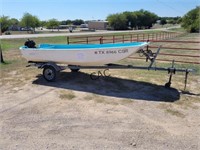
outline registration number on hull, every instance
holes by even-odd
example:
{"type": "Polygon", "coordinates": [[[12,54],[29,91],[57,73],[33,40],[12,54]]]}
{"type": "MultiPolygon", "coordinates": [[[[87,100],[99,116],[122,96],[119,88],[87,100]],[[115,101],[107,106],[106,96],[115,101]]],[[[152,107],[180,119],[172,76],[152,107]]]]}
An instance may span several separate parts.
{"type": "Polygon", "coordinates": [[[124,53],[128,53],[128,49],[120,49],[118,50],[101,50],[93,52],[96,54],[115,54],[124,53]]]}

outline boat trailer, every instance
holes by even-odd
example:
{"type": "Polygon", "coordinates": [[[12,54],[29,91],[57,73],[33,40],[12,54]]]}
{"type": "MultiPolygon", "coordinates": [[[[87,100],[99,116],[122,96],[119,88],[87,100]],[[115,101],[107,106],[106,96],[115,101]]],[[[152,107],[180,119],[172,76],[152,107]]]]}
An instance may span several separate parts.
{"type": "Polygon", "coordinates": [[[29,65],[25,66],[28,67],[33,66],[43,69],[43,78],[50,82],[55,81],[59,72],[66,69],[70,69],[73,72],[77,72],[81,69],[131,69],[146,70],[163,71],[167,71],[169,75],[169,79],[167,83],[165,85],[166,88],[170,88],[172,82],[172,76],[178,72],[185,72],[184,89],[185,91],[187,84],[188,74],[195,71],[194,69],[176,68],[175,66],[175,62],[173,59],[171,66],[171,67],[166,68],[153,66],[159,53],[161,49],[161,46],[159,46],[156,52],[157,53],[154,53],[150,50],[148,49],[148,45],[146,50],[142,49],[141,49],[136,53],[139,53],[140,56],[144,56],[146,57],[146,61],[150,61],[150,63],[148,67],[142,66],[125,65],[117,64],[109,64],[102,66],[83,66],[69,65],[65,66],[63,65],[59,65],[54,62],[40,62],[28,61],[29,65]]]}

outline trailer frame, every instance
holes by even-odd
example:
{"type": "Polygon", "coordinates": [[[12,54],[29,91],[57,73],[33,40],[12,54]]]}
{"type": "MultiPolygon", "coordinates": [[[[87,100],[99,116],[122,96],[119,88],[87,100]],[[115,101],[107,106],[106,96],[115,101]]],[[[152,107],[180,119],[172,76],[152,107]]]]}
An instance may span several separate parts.
{"type": "Polygon", "coordinates": [[[148,49],[148,45],[146,50],[140,49],[138,52],[139,54],[144,56],[146,57],[146,61],[150,61],[150,62],[149,66],[136,66],[130,65],[112,64],[108,64],[101,66],[87,66],[67,65],[58,65],[57,63],[53,62],[39,62],[31,61],[27,62],[30,64],[27,67],[33,66],[43,69],[43,78],[50,82],[55,81],[59,72],[66,69],[70,69],[73,72],[77,72],[81,69],[127,69],[146,70],[163,71],[167,71],[169,75],[169,79],[168,82],[165,83],[165,87],[169,88],[171,87],[172,79],[173,75],[177,73],[175,72],[185,72],[185,80],[184,91],[186,88],[187,84],[188,74],[191,72],[195,72],[195,70],[194,69],[178,68],[175,67],[175,60],[172,61],[172,63],[171,67],[166,68],[153,66],[155,64],[156,60],[157,57],[161,49],[161,45],[160,45],[157,50],[156,53],[152,53],[152,51],[148,49]]]}

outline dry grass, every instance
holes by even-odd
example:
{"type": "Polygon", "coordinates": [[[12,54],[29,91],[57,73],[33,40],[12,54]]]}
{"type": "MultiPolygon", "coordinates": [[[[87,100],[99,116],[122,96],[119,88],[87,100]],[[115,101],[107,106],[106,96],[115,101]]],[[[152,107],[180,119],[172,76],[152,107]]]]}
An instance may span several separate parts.
{"type": "Polygon", "coordinates": [[[86,94],[88,95],[83,98],[88,101],[93,101],[97,103],[108,104],[117,105],[117,102],[116,102],[111,99],[108,100],[106,97],[95,94],[86,94]]]}
{"type": "Polygon", "coordinates": [[[132,99],[128,99],[124,98],[125,99],[120,98],[116,99],[118,98],[112,98],[108,97],[95,94],[87,94],[84,98],[84,100],[88,101],[92,101],[98,103],[109,105],[121,105],[119,104],[123,105],[127,105],[130,104],[134,102],[132,99]]]}
{"type": "MultiPolygon", "coordinates": [[[[21,86],[25,84],[34,80],[38,74],[41,74],[41,70],[34,68],[24,68],[27,64],[26,60],[22,58],[17,46],[19,45],[23,45],[22,41],[25,39],[21,39],[17,40],[3,40],[4,45],[10,45],[14,42],[12,46],[7,46],[7,48],[4,52],[4,56],[8,63],[5,65],[0,65],[1,74],[0,85],[8,85],[15,87],[21,85],[21,86]],[[13,49],[13,45],[17,47],[13,49]]],[[[124,92],[129,92],[139,90],[143,90],[143,88],[138,84],[142,83],[142,87],[149,83],[152,83],[152,85],[164,85],[167,80],[168,80],[169,76],[166,72],[153,71],[141,70],[125,70],[110,70],[111,78],[107,78],[102,82],[107,82],[104,88],[106,88],[111,92],[119,93],[124,92]],[[132,87],[129,86],[129,81],[136,81],[135,84],[139,86],[132,87]]],[[[188,90],[195,94],[192,98],[187,95],[181,95],[181,100],[177,101],[174,105],[187,106],[193,106],[189,104],[198,102],[199,96],[198,98],[199,90],[199,84],[194,84],[199,82],[199,76],[195,75],[189,76],[187,90],[188,90]],[[193,99],[189,101],[187,99],[193,99]]],[[[100,95],[90,94],[84,97],[85,100],[93,100],[99,103],[105,103],[122,104],[131,103],[133,100],[127,99],[116,101],[106,101],[107,97],[102,96],[100,95]]],[[[173,76],[172,82],[172,86],[179,90],[182,90],[184,86],[184,73],[178,73],[173,76]]],[[[144,65],[148,66],[150,62],[146,62],[143,60],[126,59],[119,62],[123,64],[139,65],[143,66],[144,65]]],[[[65,37],[57,37],[55,38],[36,38],[37,42],[50,42],[61,43],[65,41],[65,37]]],[[[72,92],[74,91],[68,92],[65,91],[64,93],[60,92],[60,99],[73,99],[77,96],[72,92]]],[[[89,79],[87,81],[80,78],[75,81],[75,82],[87,87],[86,84],[92,85],[93,81],[89,79]]],[[[198,71],[200,66],[194,65],[186,64],[177,64],[176,67],[197,68],[198,71]]],[[[199,38],[197,35],[193,34],[185,37],[177,38],[178,39],[198,40],[199,38]]],[[[170,65],[169,63],[165,63],[157,62],[157,67],[169,67],[170,65]]],[[[154,86],[154,88],[151,88],[151,91],[145,91],[148,92],[154,92],[158,91],[159,86],[154,86]]],[[[194,44],[193,45],[185,43],[183,47],[188,45],[190,47],[192,46],[197,47],[199,46],[194,44]]],[[[67,78],[62,80],[74,80],[74,76],[67,78]]],[[[84,72],[88,73],[92,72],[87,70],[83,70],[84,72]]],[[[180,45],[176,43],[175,47],[180,47],[180,45]]],[[[100,86],[95,90],[101,90],[100,86]]],[[[150,86],[151,84],[147,85],[150,86]]]]}
{"type": "Polygon", "coordinates": [[[159,104],[158,107],[158,108],[163,110],[168,114],[178,117],[183,118],[185,117],[185,114],[181,113],[183,112],[178,109],[173,106],[175,105],[169,104],[161,103],[163,104],[159,104]]]}
{"type": "Polygon", "coordinates": [[[167,108],[165,111],[170,114],[174,116],[180,117],[183,118],[186,116],[184,114],[177,110],[171,109],[172,108],[167,108]]]}
{"type": "Polygon", "coordinates": [[[194,109],[198,109],[198,107],[194,104],[200,103],[200,96],[199,98],[200,94],[199,96],[194,96],[182,95],[181,99],[180,100],[175,102],[176,105],[183,109],[190,109],[190,108],[194,109]]]}
{"type": "Polygon", "coordinates": [[[76,98],[76,96],[73,91],[66,90],[62,90],[61,92],[60,90],[59,97],[62,99],[72,100],[72,99],[76,98]]]}

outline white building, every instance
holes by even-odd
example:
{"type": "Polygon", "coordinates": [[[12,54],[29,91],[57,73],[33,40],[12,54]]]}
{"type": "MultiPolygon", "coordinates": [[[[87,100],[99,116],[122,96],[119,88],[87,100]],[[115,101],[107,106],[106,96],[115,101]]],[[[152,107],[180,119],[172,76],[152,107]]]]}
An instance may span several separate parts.
{"type": "Polygon", "coordinates": [[[106,21],[89,21],[88,23],[88,27],[89,29],[102,30],[106,30],[107,28],[108,22],[106,21]]]}

